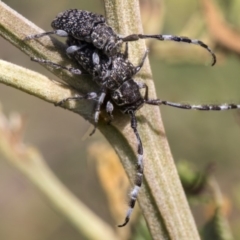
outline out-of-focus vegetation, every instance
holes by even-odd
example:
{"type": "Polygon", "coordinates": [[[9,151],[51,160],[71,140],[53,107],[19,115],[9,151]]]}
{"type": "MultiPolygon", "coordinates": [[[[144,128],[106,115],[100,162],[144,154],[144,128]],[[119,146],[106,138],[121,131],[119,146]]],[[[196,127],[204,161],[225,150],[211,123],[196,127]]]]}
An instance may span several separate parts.
{"type": "MultiPolygon", "coordinates": [[[[190,103],[206,103],[239,102],[240,73],[237,43],[240,22],[239,13],[240,4],[238,0],[228,1],[219,0],[197,1],[184,0],[154,1],[142,1],[142,14],[146,33],[155,33],[159,32],[167,34],[182,35],[203,40],[213,48],[217,55],[218,61],[216,66],[210,67],[211,58],[204,50],[196,46],[174,43],[149,41],[151,62],[158,98],[190,103]],[[214,4],[212,15],[206,14],[210,3],[214,4]],[[221,23],[215,18],[220,15],[221,23]]],[[[95,163],[89,159],[92,144],[96,141],[105,141],[98,131],[93,137],[82,140],[90,125],[76,115],[62,110],[31,96],[1,84],[0,91],[0,100],[5,112],[17,111],[25,115],[27,128],[24,141],[36,145],[44,155],[50,166],[65,185],[95,212],[111,224],[115,224],[108,208],[109,196],[105,196],[96,173],[95,163]]],[[[240,183],[239,162],[240,152],[239,144],[240,138],[240,116],[238,111],[214,112],[204,112],[190,111],[161,107],[164,123],[172,152],[176,162],[183,158],[194,164],[196,169],[202,169],[211,162],[215,163],[214,175],[221,188],[223,194],[228,200],[228,210],[226,214],[235,239],[240,238],[239,224],[240,200],[240,183]]],[[[0,200],[0,239],[14,240],[57,239],[81,239],[75,229],[58,214],[52,208],[43,196],[36,191],[34,187],[4,161],[0,161],[0,187],[1,191],[0,200]]],[[[49,2],[44,0],[28,2],[23,0],[19,1],[3,1],[45,30],[50,30],[50,23],[57,13],[69,8],[87,9],[94,12],[103,13],[102,3],[98,0],[49,2]]],[[[50,74],[4,40],[0,38],[0,58],[41,72],[49,76],[50,74]]],[[[199,227],[203,226],[210,218],[209,210],[202,211],[202,206],[193,206],[194,215],[199,227]]]]}

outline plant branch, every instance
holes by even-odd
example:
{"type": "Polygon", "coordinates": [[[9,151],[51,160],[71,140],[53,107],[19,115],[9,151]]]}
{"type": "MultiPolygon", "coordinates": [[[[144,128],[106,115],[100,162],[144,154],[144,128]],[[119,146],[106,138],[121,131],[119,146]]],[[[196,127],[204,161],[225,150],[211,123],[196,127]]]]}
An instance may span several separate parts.
{"type": "Polygon", "coordinates": [[[42,192],[58,211],[64,215],[76,228],[76,229],[88,239],[93,240],[106,239],[111,240],[115,240],[119,239],[116,235],[111,227],[105,223],[72,194],[57,178],[46,164],[44,159],[34,147],[27,146],[21,141],[22,137],[21,133],[23,132],[22,120],[18,115],[14,115],[9,121],[0,110],[0,151],[10,164],[16,168],[22,173],[42,192]],[[12,122],[16,123],[17,121],[18,124],[13,125],[12,122]]]}
{"type": "Polygon", "coordinates": [[[224,19],[220,11],[214,2],[210,0],[200,0],[200,2],[202,6],[205,17],[209,31],[216,43],[228,50],[239,55],[240,53],[240,34],[231,27],[224,19]]]}
{"type": "MultiPolygon", "coordinates": [[[[157,107],[145,107],[139,110],[138,116],[139,126],[138,128],[143,142],[145,163],[144,183],[138,200],[152,235],[153,239],[169,239],[173,240],[200,239],[184,193],[172,158],[163,126],[159,110],[157,107]]],[[[117,1],[105,0],[106,15],[109,23],[119,33],[125,35],[132,33],[142,33],[142,28],[139,7],[137,0],[126,1],[122,0],[117,1]]],[[[112,142],[112,135],[110,131],[108,132],[102,131],[114,146],[130,179],[133,179],[135,172],[135,165],[136,157],[132,158],[127,152],[123,153],[126,146],[121,146],[112,142]]],[[[130,59],[134,62],[138,61],[144,53],[146,47],[143,41],[131,43],[130,50],[130,59]]],[[[151,73],[149,64],[147,61],[141,71],[141,76],[144,76],[144,80],[147,84],[149,88],[149,96],[156,99],[154,84],[151,78],[151,73]]],[[[121,123],[117,123],[117,127],[130,143],[133,150],[136,148],[136,140],[128,125],[121,125],[121,123]]]]}

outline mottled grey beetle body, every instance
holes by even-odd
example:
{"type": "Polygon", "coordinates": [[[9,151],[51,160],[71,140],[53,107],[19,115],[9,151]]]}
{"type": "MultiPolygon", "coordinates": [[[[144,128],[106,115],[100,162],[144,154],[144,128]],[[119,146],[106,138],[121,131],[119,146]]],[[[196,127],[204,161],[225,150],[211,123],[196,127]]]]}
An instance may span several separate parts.
{"type": "Polygon", "coordinates": [[[109,56],[112,56],[119,52],[122,44],[122,41],[109,25],[106,24],[105,18],[101,15],[90,12],[84,10],[70,9],[58,14],[51,24],[52,28],[56,30],[62,30],[66,32],[71,36],[79,40],[91,43],[98,49],[103,50],[103,52],[109,56]]]}
{"type": "Polygon", "coordinates": [[[110,93],[111,98],[115,104],[119,107],[121,111],[125,112],[131,109],[135,110],[142,106],[144,102],[143,97],[140,92],[139,85],[132,78],[141,68],[147,56],[147,51],[138,66],[134,66],[128,59],[127,49],[126,47],[125,53],[118,53],[112,57],[107,56],[97,49],[91,44],[80,41],[75,38],[69,36],[67,40],[67,44],[68,48],[67,51],[69,56],[76,61],[90,74],[92,75],[95,82],[102,88],[106,89],[106,91],[110,93]],[[70,52],[68,49],[72,49],[74,45],[74,51],[70,52]]]}

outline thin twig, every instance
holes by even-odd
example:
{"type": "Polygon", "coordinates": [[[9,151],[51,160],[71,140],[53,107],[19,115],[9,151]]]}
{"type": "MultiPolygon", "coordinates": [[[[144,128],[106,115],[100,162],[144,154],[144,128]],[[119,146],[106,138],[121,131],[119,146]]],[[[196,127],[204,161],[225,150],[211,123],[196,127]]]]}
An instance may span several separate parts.
{"type": "Polygon", "coordinates": [[[220,11],[214,3],[213,1],[209,0],[200,0],[201,5],[202,3],[203,10],[209,31],[216,43],[229,50],[235,53],[240,54],[240,34],[231,27],[224,19],[220,11]]]}
{"type": "Polygon", "coordinates": [[[27,146],[21,141],[22,137],[21,134],[22,130],[21,121],[15,121],[20,119],[16,115],[12,122],[20,122],[18,128],[11,127],[11,123],[0,110],[0,151],[6,159],[10,163],[28,178],[47,198],[58,211],[73,224],[80,233],[90,240],[97,240],[102,239],[115,240],[119,239],[109,225],[105,223],[73,195],[57,178],[46,164],[44,159],[34,147],[27,146]]]}

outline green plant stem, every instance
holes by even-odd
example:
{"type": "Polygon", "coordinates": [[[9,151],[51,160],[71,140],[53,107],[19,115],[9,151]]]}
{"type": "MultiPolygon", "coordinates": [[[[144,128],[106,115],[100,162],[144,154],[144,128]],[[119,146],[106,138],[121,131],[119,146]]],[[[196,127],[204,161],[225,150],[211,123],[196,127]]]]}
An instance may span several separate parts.
{"type": "MultiPolygon", "coordinates": [[[[161,119],[159,108],[150,106],[146,106],[138,111],[139,128],[138,128],[143,142],[145,162],[144,183],[138,200],[152,235],[153,239],[169,239],[173,240],[200,239],[197,229],[179,179],[170,151],[161,119]]],[[[110,24],[119,33],[125,35],[132,33],[142,33],[139,5],[139,1],[135,0],[128,1],[120,0],[105,0],[106,15],[110,24]]],[[[130,179],[134,179],[135,167],[134,161],[127,152],[123,153],[124,146],[120,147],[115,144],[115,148],[118,153],[126,171],[130,179]]],[[[144,53],[146,47],[143,40],[131,44],[130,49],[130,59],[135,62],[139,60],[144,53]]],[[[153,81],[150,79],[151,71],[147,61],[141,71],[141,76],[144,76],[144,80],[149,87],[149,94],[150,98],[156,98],[156,95],[153,81]]],[[[122,125],[118,124],[117,127],[122,134],[126,137],[131,144],[132,148],[136,148],[135,138],[128,125],[122,125]]],[[[102,131],[109,141],[113,144],[111,132],[102,131]]]]}

